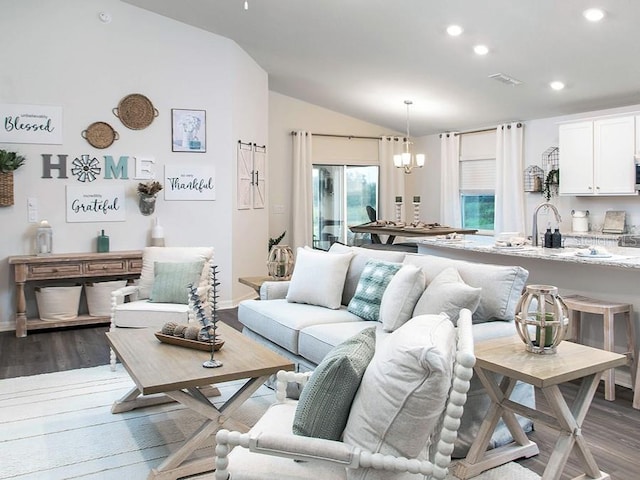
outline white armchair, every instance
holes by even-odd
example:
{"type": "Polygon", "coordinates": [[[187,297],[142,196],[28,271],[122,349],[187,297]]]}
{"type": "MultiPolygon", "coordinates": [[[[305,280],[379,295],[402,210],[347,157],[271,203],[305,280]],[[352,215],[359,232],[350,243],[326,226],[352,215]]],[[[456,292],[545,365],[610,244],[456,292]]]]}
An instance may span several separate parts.
{"type": "MultiPolygon", "coordinates": [[[[378,446],[371,451],[346,442],[355,436],[347,433],[353,417],[363,416],[354,410],[368,405],[374,414],[383,415],[375,407],[382,397],[358,402],[358,397],[364,390],[369,396],[372,392],[364,387],[371,364],[367,369],[351,409],[343,441],[334,441],[291,434],[297,401],[285,398],[286,382],[294,381],[305,384],[311,373],[278,372],[277,400],[248,433],[220,430],[216,436],[216,480],[252,480],[277,478],[281,480],[305,479],[316,480],[338,480],[367,478],[402,479],[424,478],[442,480],[446,476],[473,372],[472,368],[475,362],[471,329],[471,311],[462,310],[456,328],[452,330],[452,364],[444,386],[445,401],[435,414],[434,430],[408,439],[426,438],[426,444],[415,446],[421,453],[413,458],[388,454],[394,447],[385,447],[383,438],[372,438],[373,443],[378,446]]],[[[413,403],[413,408],[417,407],[429,417],[432,395],[428,392],[423,398],[421,394],[415,395],[419,403],[415,403],[416,398],[403,401],[403,405],[413,403]]],[[[424,363],[430,352],[422,351],[417,357],[418,368],[430,369],[424,363]]],[[[402,412],[397,413],[389,425],[392,429],[403,423],[402,412]]],[[[373,363],[381,347],[377,344],[373,363]]],[[[416,413],[413,409],[409,414],[410,419],[416,413]]]]}
{"type": "MultiPolygon", "coordinates": [[[[147,247],[143,250],[141,275],[136,285],[126,286],[111,292],[111,331],[117,327],[144,328],[150,327],[159,329],[167,322],[188,323],[188,291],[185,285],[178,285],[179,291],[176,299],[175,287],[169,283],[180,276],[193,277],[201,291],[206,291],[210,282],[210,264],[213,259],[214,247],[147,247]],[[162,288],[158,282],[164,282],[166,288],[162,288]],[[193,275],[189,275],[189,269],[193,270],[193,275]],[[158,270],[156,264],[161,264],[158,270]]],[[[111,366],[115,368],[115,355],[111,351],[111,366]]]]}

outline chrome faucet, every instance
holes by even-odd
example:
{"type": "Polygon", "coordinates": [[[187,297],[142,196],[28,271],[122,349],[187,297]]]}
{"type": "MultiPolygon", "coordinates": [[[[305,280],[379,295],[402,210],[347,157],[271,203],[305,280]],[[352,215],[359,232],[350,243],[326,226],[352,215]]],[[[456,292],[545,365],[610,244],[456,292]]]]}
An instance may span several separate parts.
{"type": "Polygon", "coordinates": [[[533,215],[532,240],[532,246],[539,246],[538,230],[537,225],[537,216],[540,209],[544,207],[550,208],[553,210],[558,227],[559,228],[561,220],[561,217],[557,209],[552,203],[545,202],[538,205],[535,209],[533,215]]]}

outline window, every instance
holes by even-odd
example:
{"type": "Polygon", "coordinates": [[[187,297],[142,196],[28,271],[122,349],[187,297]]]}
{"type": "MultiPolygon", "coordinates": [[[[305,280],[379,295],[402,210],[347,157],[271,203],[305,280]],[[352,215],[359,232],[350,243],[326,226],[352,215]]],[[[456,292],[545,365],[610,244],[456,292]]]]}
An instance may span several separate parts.
{"type": "Polygon", "coordinates": [[[477,229],[482,233],[490,233],[494,231],[496,159],[495,158],[495,131],[467,134],[462,134],[460,144],[460,196],[462,227],[477,229]]]}
{"type": "Polygon", "coordinates": [[[354,244],[354,234],[348,229],[348,225],[355,225],[369,222],[365,206],[370,205],[377,209],[378,191],[379,166],[313,165],[313,229],[314,247],[323,249],[327,249],[336,241],[347,244],[354,244]]]}

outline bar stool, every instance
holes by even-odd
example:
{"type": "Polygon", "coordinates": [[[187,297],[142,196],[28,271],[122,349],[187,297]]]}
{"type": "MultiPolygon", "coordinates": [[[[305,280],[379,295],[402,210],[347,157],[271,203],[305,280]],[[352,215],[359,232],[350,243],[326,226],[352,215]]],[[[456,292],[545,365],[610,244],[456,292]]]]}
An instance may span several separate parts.
{"type": "MultiPolygon", "coordinates": [[[[631,370],[631,381],[634,392],[634,408],[640,408],[640,392],[638,386],[640,378],[636,378],[637,372],[637,353],[635,337],[635,330],[633,320],[633,305],[595,299],[577,295],[567,295],[562,297],[569,311],[570,340],[580,343],[580,336],[582,313],[598,314],[603,316],[603,328],[604,350],[614,351],[614,324],[615,314],[622,314],[626,324],[627,348],[626,357],[631,370]],[[638,403],[636,407],[636,397],[638,403]]],[[[605,399],[611,401],[615,400],[615,369],[610,369],[604,373],[605,387],[605,399]]]]}

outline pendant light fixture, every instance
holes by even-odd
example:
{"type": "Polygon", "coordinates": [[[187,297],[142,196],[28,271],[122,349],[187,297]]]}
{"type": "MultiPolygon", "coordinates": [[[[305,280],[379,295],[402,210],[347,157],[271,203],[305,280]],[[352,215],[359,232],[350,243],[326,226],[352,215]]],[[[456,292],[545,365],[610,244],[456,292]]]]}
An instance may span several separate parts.
{"type": "Polygon", "coordinates": [[[407,109],[406,134],[403,143],[403,153],[394,155],[393,159],[395,167],[399,168],[403,168],[406,174],[410,174],[414,167],[422,168],[425,163],[425,154],[417,154],[413,155],[411,151],[411,146],[413,143],[410,138],[410,133],[409,110],[413,102],[410,100],[404,100],[407,109]]]}

